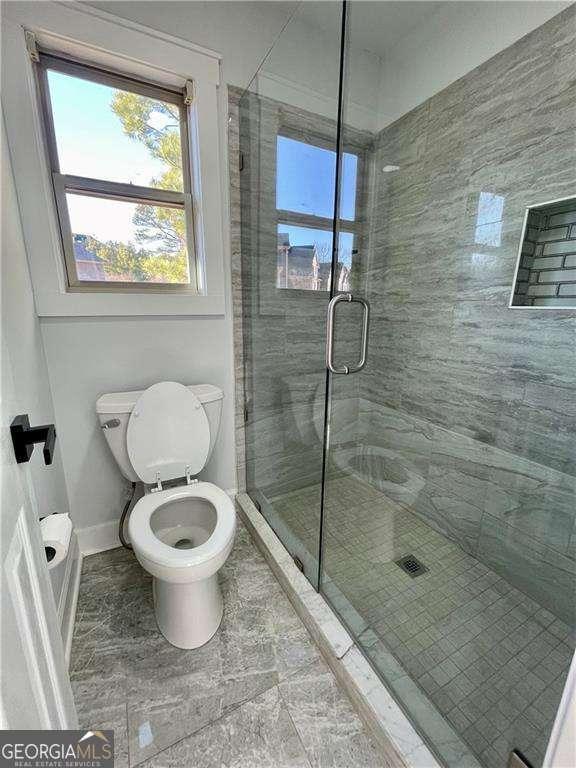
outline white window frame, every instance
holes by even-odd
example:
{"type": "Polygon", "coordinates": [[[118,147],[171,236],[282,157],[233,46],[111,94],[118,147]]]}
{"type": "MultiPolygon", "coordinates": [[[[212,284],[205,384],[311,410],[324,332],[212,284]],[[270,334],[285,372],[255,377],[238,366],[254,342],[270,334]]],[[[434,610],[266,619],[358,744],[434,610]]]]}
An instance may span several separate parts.
{"type": "MultiPolygon", "coordinates": [[[[357,159],[357,169],[355,199],[355,216],[353,220],[340,218],[338,224],[338,232],[352,234],[355,249],[357,249],[362,232],[362,222],[360,214],[361,197],[364,180],[365,162],[363,151],[356,147],[346,144],[342,149],[342,154],[354,155],[357,159]]],[[[277,208],[276,213],[277,233],[281,225],[320,230],[333,233],[333,217],[325,217],[277,208]]],[[[281,137],[291,139],[304,144],[336,153],[333,140],[287,125],[280,125],[276,137],[276,141],[281,137]]],[[[312,295],[317,294],[325,298],[329,291],[285,287],[276,285],[276,291],[288,292],[292,295],[312,295]]],[[[276,173],[280,173],[277,164],[276,173]]]]}
{"type": "Polygon", "coordinates": [[[197,292],[201,279],[197,272],[194,244],[194,223],[191,190],[191,178],[187,107],[184,93],[131,78],[119,73],[115,73],[61,56],[57,52],[39,51],[37,70],[42,112],[43,127],[51,173],[61,235],[68,287],[73,291],[138,291],[157,290],[197,292]],[[153,98],[176,106],[178,110],[183,184],[182,192],[161,189],[61,173],[48,77],[48,71],[55,71],[153,98]],[[189,282],[184,284],[142,282],[81,280],[78,276],[74,251],[73,238],[66,196],[70,192],[110,200],[154,204],[175,208],[184,211],[189,275],[189,282]]]}
{"type": "Polygon", "coordinates": [[[218,54],[81,4],[62,4],[49,1],[42,3],[5,3],[2,9],[2,52],[4,71],[2,101],[29,261],[37,313],[41,316],[222,315],[225,311],[224,239],[223,234],[224,201],[222,168],[220,156],[220,118],[218,100],[220,77],[220,58],[218,54]],[[52,182],[52,173],[45,143],[40,92],[37,86],[34,56],[27,48],[25,32],[32,32],[38,47],[143,81],[176,90],[184,89],[188,80],[194,82],[194,100],[188,111],[187,129],[190,139],[190,191],[194,207],[193,226],[198,282],[192,291],[189,284],[172,291],[164,284],[133,290],[82,290],[69,285],[52,182]]]}

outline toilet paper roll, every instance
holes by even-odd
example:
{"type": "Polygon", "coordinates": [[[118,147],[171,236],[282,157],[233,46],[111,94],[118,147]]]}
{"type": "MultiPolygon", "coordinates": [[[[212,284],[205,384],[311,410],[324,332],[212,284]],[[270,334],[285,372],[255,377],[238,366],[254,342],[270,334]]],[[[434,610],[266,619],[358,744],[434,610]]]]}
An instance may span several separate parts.
{"type": "Polygon", "coordinates": [[[72,523],[67,513],[58,513],[47,516],[40,521],[41,530],[43,541],[47,555],[49,570],[60,564],[64,559],[68,551],[72,530],[72,523]]]}

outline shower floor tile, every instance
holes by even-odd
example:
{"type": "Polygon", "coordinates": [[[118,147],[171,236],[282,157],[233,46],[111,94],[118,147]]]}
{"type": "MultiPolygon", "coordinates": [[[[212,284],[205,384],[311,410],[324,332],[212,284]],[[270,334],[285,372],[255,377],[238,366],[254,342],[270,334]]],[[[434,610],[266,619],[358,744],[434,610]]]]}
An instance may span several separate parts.
{"type": "MultiPolygon", "coordinates": [[[[486,768],[505,768],[510,750],[518,747],[536,767],[541,764],[574,649],[570,628],[544,608],[402,506],[383,495],[381,491],[351,477],[329,480],[324,528],[325,543],[324,554],[325,573],[364,621],[363,628],[371,628],[486,768]],[[428,570],[414,579],[393,562],[408,554],[414,555],[428,570]]],[[[317,485],[272,499],[274,512],[282,518],[283,525],[308,546],[312,557],[317,557],[318,491],[317,485]]],[[[434,733],[427,736],[434,743],[434,733]]]]}
{"type": "Polygon", "coordinates": [[[239,528],[233,552],[220,573],[225,605],[224,621],[213,639],[199,650],[185,651],[171,646],[157,630],[152,603],[151,580],[128,550],[117,550],[85,558],[73,642],[70,674],[81,727],[115,729],[117,768],[137,765],[182,767],[221,768],[222,764],[265,766],[348,768],[356,754],[365,768],[382,768],[386,765],[316,648],[274,576],[243,527],[239,528]]]}

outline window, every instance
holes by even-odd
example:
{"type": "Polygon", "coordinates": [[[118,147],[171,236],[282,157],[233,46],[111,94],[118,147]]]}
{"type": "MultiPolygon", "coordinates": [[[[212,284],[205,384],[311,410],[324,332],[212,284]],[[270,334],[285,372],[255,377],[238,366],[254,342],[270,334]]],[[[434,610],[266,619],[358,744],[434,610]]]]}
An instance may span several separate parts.
{"type": "MultiPolygon", "coordinates": [[[[305,142],[291,136],[279,134],[277,140],[276,204],[278,220],[278,238],[276,284],[278,288],[324,291],[330,290],[333,230],[334,194],[337,152],[325,146],[305,142]]],[[[357,195],[360,160],[359,154],[344,152],[342,156],[338,258],[338,272],[335,279],[337,290],[350,290],[352,262],[358,230],[357,215],[357,195]]]]}
{"type": "Polygon", "coordinates": [[[41,52],[39,70],[48,151],[63,248],[68,286],[71,290],[140,291],[151,290],[196,291],[198,287],[194,247],[187,103],[184,93],[41,52]]]}

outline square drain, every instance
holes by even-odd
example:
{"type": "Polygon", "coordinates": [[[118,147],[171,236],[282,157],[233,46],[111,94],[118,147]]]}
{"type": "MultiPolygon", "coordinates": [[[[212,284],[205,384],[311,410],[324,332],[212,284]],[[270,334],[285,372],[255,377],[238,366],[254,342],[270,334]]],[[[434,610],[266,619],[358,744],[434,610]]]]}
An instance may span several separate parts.
{"type": "Polygon", "coordinates": [[[401,569],[411,577],[414,578],[428,571],[428,570],[413,554],[409,554],[395,561],[394,561],[401,569]]]}

